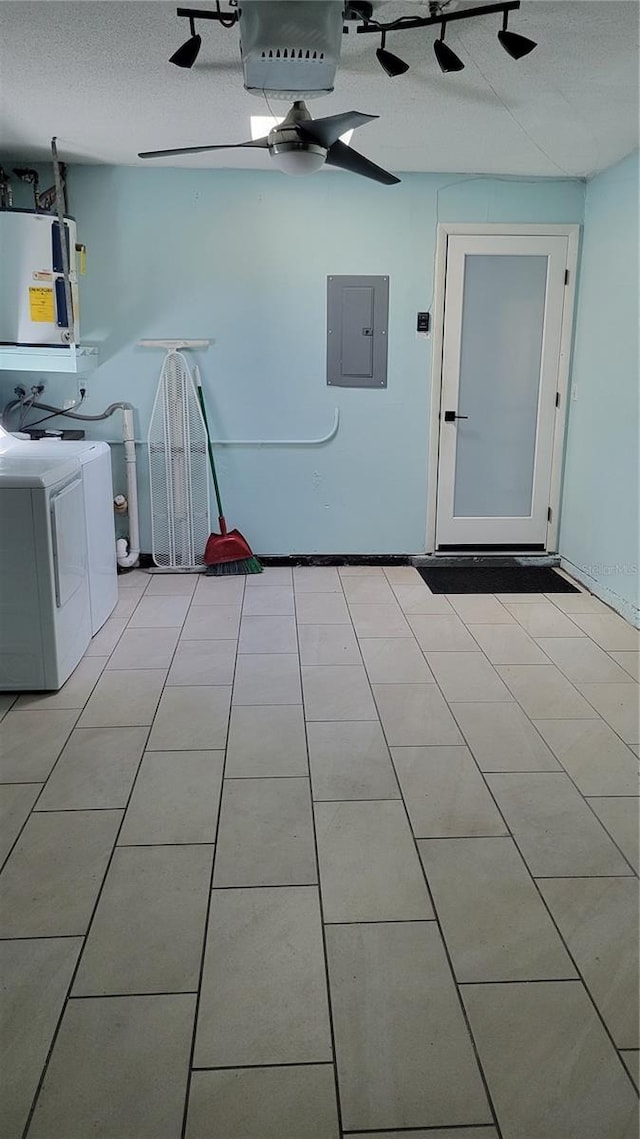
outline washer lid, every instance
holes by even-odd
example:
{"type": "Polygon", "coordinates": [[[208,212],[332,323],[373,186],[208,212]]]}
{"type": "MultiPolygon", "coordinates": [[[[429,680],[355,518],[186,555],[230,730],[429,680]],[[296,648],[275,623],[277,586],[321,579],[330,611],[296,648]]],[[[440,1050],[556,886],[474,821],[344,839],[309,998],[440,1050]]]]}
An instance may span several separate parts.
{"type": "Polygon", "coordinates": [[[22,449],[12,450],[0,455],[0,488],[45,488],[50,487],[80,475],[81,469],[77,460],[68,456],[44,456],[38,457],[31,454],[31,445],[27,445],[29,454],[22,449]]]}
{"type": "Polygon", "coordinates": [[[103,441],[86,439],[82,440],[50,439],[26,440],[19,440],[31,448],[36,457],[44,456],[61,460],[65,458],[76,458],[83,465],[111,451],[109,445],[103,441]]]}

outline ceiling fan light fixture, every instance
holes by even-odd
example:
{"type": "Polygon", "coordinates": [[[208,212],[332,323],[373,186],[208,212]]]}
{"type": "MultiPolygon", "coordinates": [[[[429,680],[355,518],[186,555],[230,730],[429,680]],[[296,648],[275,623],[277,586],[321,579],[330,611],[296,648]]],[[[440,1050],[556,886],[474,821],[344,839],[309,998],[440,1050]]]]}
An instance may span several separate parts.
{"type": "Polygon", "coordinates": [[[440,69],[443,73],[458,72],[464,69],[464,64],[451,48],[444,41],[446,23],[442,22],[441,37],[434,42],[434,53],[440,69]]]}
{"type": "Polygon", "coordinates": [[[505,51],[515,60],[517,60],[527,55],[537,47],[537,43],[517,33],[509,31],[507,26],[508,22],[508,11],[505,11],[503,18],[503,27],[498,33],[498,40],[505,51]]]}
{"type": "Polygon", "coordinates": [[[327,153],[324,148],[310,144],[284,143],[269,147],[273,163],[281,172],[295,176],[303,176],[315,173],[324,165],[327,153]]]}
{"type": "Polygon", "coordinates": [[[200,35],[196,33],[194,20],[190,17],[190,25],[191,35],[189,39],[179,47],[175,53],[170,58],[169,62],[179,67],[189,69],[194,65],[200,50],[202,41],[200,35]]]}
{"type": "Polygon", "coordinates": [[[394,77],[406,73],[409,69],[409,64],[394,54],[385,49],[386,32],[382,32],[381,46],[376,50],[376,56],[380,65],[387,75],[394,77]]]}

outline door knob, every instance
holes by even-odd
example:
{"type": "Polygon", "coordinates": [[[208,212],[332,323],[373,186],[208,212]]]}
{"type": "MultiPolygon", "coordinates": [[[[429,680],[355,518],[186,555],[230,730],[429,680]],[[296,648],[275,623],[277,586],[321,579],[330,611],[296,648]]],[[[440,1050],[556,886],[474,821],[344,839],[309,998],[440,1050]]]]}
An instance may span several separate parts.
{"type": "Polygon", "coordinates": [[[458,419],[467,419],[470,417],[463,415],[459,415],[454,411],[444,411],[444,418],[445,422],[454,422],[458,419]]]}

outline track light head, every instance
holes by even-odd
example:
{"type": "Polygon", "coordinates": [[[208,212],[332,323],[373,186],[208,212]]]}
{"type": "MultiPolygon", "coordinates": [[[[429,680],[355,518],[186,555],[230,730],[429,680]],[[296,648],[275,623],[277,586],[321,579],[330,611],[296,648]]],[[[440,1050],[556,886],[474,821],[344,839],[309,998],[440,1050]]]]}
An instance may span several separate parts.
{"type": "Polygon", "coordinates": [[[195,32],[195,21],[190,17],[190,24],[191,36],[185,43],[181,45],[171,57],[169,62],[179,67],[187,69],[191,68],[194,64],[200,51],[201,43],[201,36],[195,32]]]}
{"type": "Polygon", "coordinates": [[[388,76],[394,77],[406,73],[409,69],[409,65],[397,56],[385,49],[385,45],[386,33],[382,32],[381,46],[377,49],[376,54],[379,63],[388,76]]]}
{"type": "Polygon", "coordinates": [[[537,45],[536,42],[516,33],[508,31],[507,27],[508,19],[508,12],[505,10],[503,18],[503,27],[498,33],[498,38],[501,45],[504,49],[513,59],[517,60],[525,56],[535,49],[537,45]]]}
{"type": "Polygon", "coordinates": [[[516,33],[501,29],[498,33],[498,39],[504,49],[513,59],[517,60],[528,54],[536,48],[537,44],[533,41],[516,33]]]}
{"type": "Polygon", "coordinates": [[[444,41],[446,24],[443,20],[441,31],[441,37],[434,42],[434,53],[440,68],[443,73],[458,72],[464,69],[464,64],[448,45],[444,41]]]}
{"type": "Polygon", "coordinates": [[[197,33],[184,43],[170,58],[170,63],[182,68],[191,68],[195,62],[200,50],[201,44],[201,37],[197,33]]]}

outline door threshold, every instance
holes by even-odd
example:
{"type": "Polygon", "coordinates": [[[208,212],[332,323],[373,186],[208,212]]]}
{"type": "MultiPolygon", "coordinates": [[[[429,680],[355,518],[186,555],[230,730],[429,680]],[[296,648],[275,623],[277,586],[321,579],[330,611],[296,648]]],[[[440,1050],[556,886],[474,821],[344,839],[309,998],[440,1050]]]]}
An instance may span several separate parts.
{"type": "Polygon", "coordinates": [[[527,554],[531,553],[544,554],[548,552],[543,543],[437,543],[435,553],[440,554],[479,554],[483,553],[490,554],[527,554]]]}
{"type": "Polygon", "coordinates": [[[555,554],[543,552],[537,553],[527,553],[515,550],[511,551],[506,550],[494,553],[480,550],[467,550],[459,553],[449,552],[436,552],[419,556],[412,559],[413,565],[422,567],[435,566],[463,566],[467,565],[506,566],[518,565],[523,566],[547,566],[552,567],[559,566],[561,560],[559,554],[555,554]]]}

